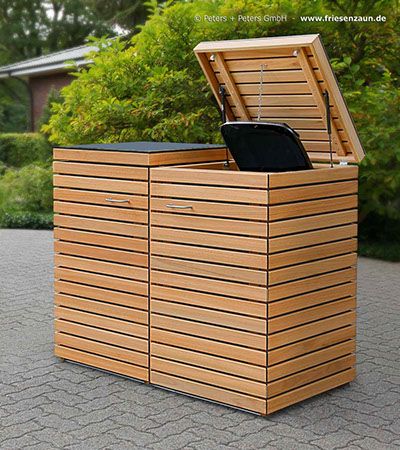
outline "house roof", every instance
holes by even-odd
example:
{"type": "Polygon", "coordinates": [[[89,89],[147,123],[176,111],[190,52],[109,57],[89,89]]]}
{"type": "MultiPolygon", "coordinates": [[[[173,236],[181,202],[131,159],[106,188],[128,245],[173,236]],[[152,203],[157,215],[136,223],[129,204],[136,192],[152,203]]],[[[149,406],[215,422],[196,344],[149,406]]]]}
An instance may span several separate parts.
{"type": "Polygon", "coordinates": [[[0,67],[0,78],[17,77],[25,77],[41,75],[49,73],[60,72],[66,71],[72,60],[78,66],[89,64],[90,60],[84,58],[89,52],[98,50],[98,47],[91,45],[82,45],[77,47],[76,47],[30,59],[0,67]]]}

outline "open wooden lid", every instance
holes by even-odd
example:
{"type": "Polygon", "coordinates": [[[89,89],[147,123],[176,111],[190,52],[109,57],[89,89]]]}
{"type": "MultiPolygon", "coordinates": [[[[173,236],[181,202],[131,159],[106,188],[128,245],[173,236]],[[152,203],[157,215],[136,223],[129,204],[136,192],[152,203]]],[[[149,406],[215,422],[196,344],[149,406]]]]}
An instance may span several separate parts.
{"type": "Polygon", "coordinates": [[[258,121],[260,91],[262,92],[260,114],[260,121],[282,122],[286,123],[297,131],[312,162],[329,162],[329,145],[326,122],[325,91],[329,92],[332,121],[332,138],[333,158],[335,162],[346,161],[350,163],[360,162],[365,155],[353,122],[346,105],[319,35],[305,35],[239,40],[203,42],[196,46],[195,53],[216,97],[220,103],[219,85],[226,87],[227,99],[227,120],[258,121]]]}

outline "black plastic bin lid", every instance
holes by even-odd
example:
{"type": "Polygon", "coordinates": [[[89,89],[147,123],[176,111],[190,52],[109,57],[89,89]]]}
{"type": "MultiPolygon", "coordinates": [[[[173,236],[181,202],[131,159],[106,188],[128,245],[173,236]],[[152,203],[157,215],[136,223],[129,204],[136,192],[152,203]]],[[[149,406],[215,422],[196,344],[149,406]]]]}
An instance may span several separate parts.
{"type": "Polygon", "coordinates": [[[222,125],[221,130],[224,140],[240,170],[248,171],[269,172],[277,172],[292,171],[312,169],[312,165],[308,156],[296,132],[286,124],[262,122],[228,122],[222,125]]]}

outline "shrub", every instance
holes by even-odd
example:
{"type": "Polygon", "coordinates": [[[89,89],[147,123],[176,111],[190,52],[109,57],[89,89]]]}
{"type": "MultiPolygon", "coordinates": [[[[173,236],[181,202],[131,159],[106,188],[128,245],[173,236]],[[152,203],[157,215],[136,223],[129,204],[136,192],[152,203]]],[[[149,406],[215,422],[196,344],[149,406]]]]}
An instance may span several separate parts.
{"type": "Polygon", "coordinates": [[[1,215],[0,216],[0,227],[7,228],[14,228],[37,229],[53,229],[53,213],[40,213],[15,211],[13,212],[7,212],[1,215]]]}
{"type": "Polygon", "coordinates": [[[4,175],[0,179],[0,213],[20,211],[27,212],[51,212],[52,208],[52,172],[50,166],[30,164],[20,169],[8,169],[4,175]]]}
{"type": "Polygon", "coordinates": [[[388,23],[327,23],[323,24],[297,21],[239,23],[235,21],[220,22],[194,21],[195,16],[258,16],[266,7],[265,2],[258,0],[239,1],[235,0],[205,2],[201,0],[188,2],[166,2],[161,9],[154,9],[151,17],[132,40],[125,44],[118,40],[97,42],[101,52],[89,56],[94,62],[91,66],[76,73],[76,79],[61,91],[65,102],[52,105],[52,117],[43,128],[53,143],[64,145],[78,143],[141,140],[218,142],[220,118],[212,95],[193,53],[193,49],[199,41],[322,32],[324,41],[333,60],[342,87],[360,133],[367,155],[360,172],[360,203],[361,235],[366,239],[376,239],[379,233],[391,232],[400,240],[400,233],[392,231],[393,224],[400,224],[400,140],[398,122],[400,91],[399,81],[400,67],[398,60],[399,42],[396,26],[399,18],[398,8],[393,7],[394,2],[326,2],[322,0],[307,2],[285,0],[268,2],[268,15],[287,14],[290,19],[305,15],[387,15],[388,23]]]}
{"type": "Polygon", "coordinates": [[[50,160],[52,155],[51,151],[51,147],[43,135],[36,133],[0,133],[0,161],[8,166],[15,167],[20,167],[38,161],[45,162],[50,160]]]}

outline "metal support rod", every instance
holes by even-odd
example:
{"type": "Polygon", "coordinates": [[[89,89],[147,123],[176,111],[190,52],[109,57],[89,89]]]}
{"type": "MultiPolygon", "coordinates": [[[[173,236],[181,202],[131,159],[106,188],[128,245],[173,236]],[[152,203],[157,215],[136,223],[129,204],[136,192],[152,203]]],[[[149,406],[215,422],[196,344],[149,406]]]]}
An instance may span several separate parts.
{"type": "MultiPolygon", "coordinates": [[[[226,91],[224,86],[220,85],[219,90],[220,97],[221,101],[221,114],[222,124],[226,123],[226,91]]],[[[227,147],[226,150],[226,160],[224,164],[224,168],[229,169],[230,165],[229,160],[229,155],[227,147]]]]}
{"type": "Polygon", "coordinates": [[[325,90],[324,94],[326,113],[326,127],[328,135],[329,142],[330,162],[330,166],[332,169],[333,165],[333,161],[332,142],[332,136],[331,117],[329,95],[329,94],[327,90],[325,90]]]}

